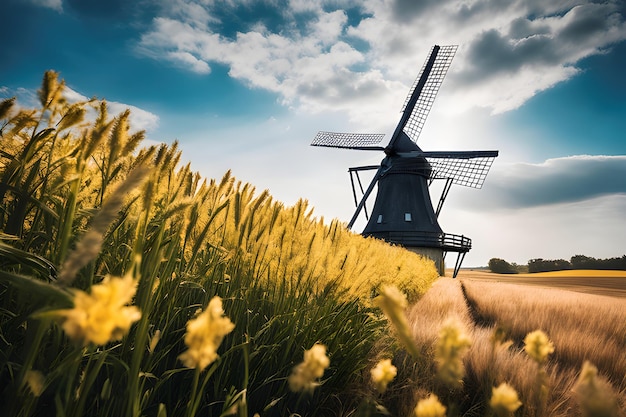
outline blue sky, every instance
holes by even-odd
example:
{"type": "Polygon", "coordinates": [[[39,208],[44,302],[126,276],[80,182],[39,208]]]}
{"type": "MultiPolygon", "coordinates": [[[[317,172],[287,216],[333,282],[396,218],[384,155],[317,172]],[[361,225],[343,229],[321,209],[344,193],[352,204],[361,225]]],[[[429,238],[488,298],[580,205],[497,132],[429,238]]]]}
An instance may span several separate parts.
{"type": "Polygon", "coordinates": [[[377,163],[383,156],[365,152],[312,148],[309,144],[318,130],[392,133],[405,97],[432,44],[457,44],[458,50],[417,144],[426,150],[501,150],[482,190],[453,187],[439,221],[446,232],[471,236],[475,246],[466,258],[465,266],[485,265],[492,256],[523,264],[532,258],[567,259],[577,254],[606,258],[626,254],[626,80],[626,6],[623,2],[551,1],[513,0],[506,2],[487,1],[329,0],[324,1],[286,0],[245,1],[181,0],[96,1],[92,0],[5,0],[0,7],[4,19],[0,31],[4,46],[0,63],[0,98],[16,95],[23,106],[31,104],[45,69],[57,70],[76,96],[106,98],[115,113],[131,107],[135,129],[146,129],[149,142],[180,142],[184,157],[206,177],[220,177],[227,169],[259,190],[268,189],[274,198],[291,205],[299,198],[307,198],[318,216],[348,221],[354,208],[347,167],[377,163]]]}

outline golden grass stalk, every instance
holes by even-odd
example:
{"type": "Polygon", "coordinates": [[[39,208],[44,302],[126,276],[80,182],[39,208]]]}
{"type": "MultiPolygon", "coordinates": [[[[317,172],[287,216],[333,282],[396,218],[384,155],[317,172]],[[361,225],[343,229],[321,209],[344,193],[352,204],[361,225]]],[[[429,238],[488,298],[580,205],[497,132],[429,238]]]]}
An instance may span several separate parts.
{"type": "Polygon", "coordinates": [[[70,285],[74,279],[79,270],[85,266],[94,259],[100,252],[105,233],[112,222],[118,215],[128,194],[138,186],[145,178],[148,172],[148,168],[144,166],[139,166],[133,170],[109,197],[105,202],[100,210],[93,218],[90,229],[84,234],[78,242],[75,249],[69,254],[61,269],[58,278],[59,285],[70,285]]]}

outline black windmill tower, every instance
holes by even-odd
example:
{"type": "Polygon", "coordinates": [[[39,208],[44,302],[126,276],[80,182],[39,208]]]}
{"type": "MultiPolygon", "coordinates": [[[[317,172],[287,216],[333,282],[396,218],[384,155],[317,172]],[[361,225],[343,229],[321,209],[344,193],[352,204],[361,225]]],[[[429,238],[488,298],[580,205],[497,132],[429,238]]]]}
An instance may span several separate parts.
{"type": "Polygon", "coordinates": [[[399,245],[434,260],[440,274],[444,276],[444,262],[447,252],[456,252],[457,256],[453,276],[457,275],[465,255],[471,248],[471,240],[465,236],[444,233],[438,222],[438,216],[452,184],[481,188],[498,151],[423,151],[416,143],[430,109],[458,46],[434,46],[431,50],[427,59],[410,91],[403,108],[401,118],[387,146],[377,146],[385,134],[364,134],[325,132],[318,132],[311,146],[384,151],[386,156],[379,165],[349,168],[356,210],[348,225],[351,229],[362,210],[369,221],[361,234],[399,245]],[[436,179],[445,181],[437,206],[433,206],[428,188],[436,179]],[[363,189],[359,173],[366,170],[377,170],[368,188],[363,189]],[[370,216],[367,212],[366,201],[377,184],[377,196],[370,216]],[[357,195],[357,184],[362,195],[359,201],[357,195]]]}

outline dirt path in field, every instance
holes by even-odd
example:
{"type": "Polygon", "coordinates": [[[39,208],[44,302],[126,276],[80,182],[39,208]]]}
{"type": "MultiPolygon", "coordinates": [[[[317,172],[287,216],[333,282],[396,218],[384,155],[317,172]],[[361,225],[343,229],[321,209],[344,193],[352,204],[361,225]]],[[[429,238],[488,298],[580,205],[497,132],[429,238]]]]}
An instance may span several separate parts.
{"type": "MultiPolygon", "coordinates": [[[[609,296],[621,298],[626,298],[626,271],[594,271],[590,270],[580,271],[559,271],[546,273],[524,274],[497,274],[481,270],[461,269],[456,279],[465,279],[492,282],[497,282],[548,287],[591,294],[609,296]]],[[[445,275],[451,276],[451,271],[445,275]]]]}

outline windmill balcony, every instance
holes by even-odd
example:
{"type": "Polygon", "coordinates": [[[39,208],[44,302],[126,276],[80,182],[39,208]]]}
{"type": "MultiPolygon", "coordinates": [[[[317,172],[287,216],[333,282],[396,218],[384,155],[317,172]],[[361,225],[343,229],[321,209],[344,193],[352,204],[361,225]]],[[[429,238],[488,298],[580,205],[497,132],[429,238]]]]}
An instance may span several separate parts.
{"type": "Polygon", "coordinates": [[[471,239],[465,236],[446,233],[415,231],[389,231],[385,232],[379,232],[367,233],[367,236],[371,236],[380,239],[384,240],[390,243],[398,244],[407,247],[422,247],[439,248],[446,252],[452,252],[467,253],[471,248],[471,239]]]}

